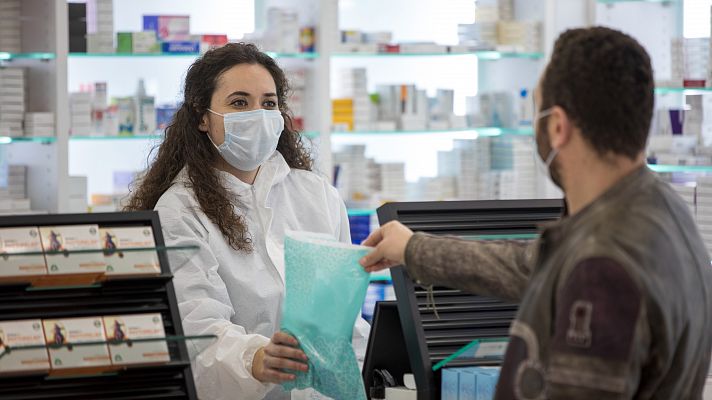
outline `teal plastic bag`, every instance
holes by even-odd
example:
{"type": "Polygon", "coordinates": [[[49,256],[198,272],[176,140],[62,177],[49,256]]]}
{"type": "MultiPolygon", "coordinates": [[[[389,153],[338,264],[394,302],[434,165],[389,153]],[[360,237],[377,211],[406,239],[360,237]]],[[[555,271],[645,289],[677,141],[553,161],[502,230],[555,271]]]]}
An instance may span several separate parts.
{"type": "Polygon", "coordinates": [[[285,265],[286,287],[281,325],[282,330],[294,336],[309,359],[309,372],[294,372],[297,380],[282,384],[286,390],[312,388],[324,395],[339,400],[365,400],[366,396],[359,366],[351,344],[353,328],[365,299],[370,277],[357,262],[371,250],[366,247],[341,243],[322,235],[300,232],[289,232],[285,238],[285,265]]]}

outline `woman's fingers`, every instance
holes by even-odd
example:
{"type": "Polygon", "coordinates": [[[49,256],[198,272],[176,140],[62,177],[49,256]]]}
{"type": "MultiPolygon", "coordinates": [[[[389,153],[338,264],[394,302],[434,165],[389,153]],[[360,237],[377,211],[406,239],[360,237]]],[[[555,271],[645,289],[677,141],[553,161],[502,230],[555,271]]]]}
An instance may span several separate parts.
{"type": "Polygon", "coordinates": [[[301,350],[296,348],[285,346],[278,345],[274,344],[269,344],[265,349],[266,354],[273,357],[290,359],[307,361],[307,357],[305,353],[301,350]]]}
{"type": "Polygon", "coordinates": [[[281,370],[288,370],[305,372],[308,371],[308,367],[306,364],[292,360],[292,359],[277,357],[266,355],[264,360],[265,366],[270,369],[281,370]]]}

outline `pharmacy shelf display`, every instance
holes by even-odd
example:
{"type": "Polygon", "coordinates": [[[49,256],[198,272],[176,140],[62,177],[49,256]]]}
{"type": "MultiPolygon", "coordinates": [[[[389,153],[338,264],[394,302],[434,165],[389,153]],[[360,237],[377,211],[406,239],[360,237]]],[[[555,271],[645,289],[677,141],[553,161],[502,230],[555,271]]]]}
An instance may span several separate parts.
{"type": "Polygon", "coordinates": [[[197,248],[190,246],[164,246],[158,215],[154,212],[131,213],[51,215],[0,217],[0,380],[0,397],[4,399],[22,398],[31,392],[36,399],[103,398],[131,399],[140,394],[150,394],[152,399],[197,399],[190,364],[191,359],[215,340],[215,335],[185,336],[182,329],[168,259],[168,253],[180,252],[189,258],[197,248]]]}

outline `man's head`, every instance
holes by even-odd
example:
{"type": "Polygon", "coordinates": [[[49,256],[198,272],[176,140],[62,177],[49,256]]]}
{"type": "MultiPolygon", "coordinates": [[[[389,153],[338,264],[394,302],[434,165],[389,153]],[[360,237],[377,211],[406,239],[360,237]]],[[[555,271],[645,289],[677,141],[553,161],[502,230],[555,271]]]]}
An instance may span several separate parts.
{"type": "Polygon", "coordinates": [[[589,158],[604,162],[615,163],[617,159],[634,161],[641,158],[645,148],[653,112],[654,98],[654,80],[650,59],[647,53],[635,39],[619,31],[601,27],[567,30],[556,41],[551,59],[540,81],[536,95],[537,109],[540,117],[536,123],[537,132],[536,137],[539,154],[545,160],[554,150],[559,153],[551,168],[553,179],[560,187],[563,183],[561,175],[562,163],[589,158]]]}

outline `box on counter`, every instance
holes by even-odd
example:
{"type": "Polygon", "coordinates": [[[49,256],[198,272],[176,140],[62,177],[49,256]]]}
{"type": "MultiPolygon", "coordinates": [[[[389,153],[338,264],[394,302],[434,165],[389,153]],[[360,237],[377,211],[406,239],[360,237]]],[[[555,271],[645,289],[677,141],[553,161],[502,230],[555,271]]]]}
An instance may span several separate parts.
{"type": "MultiPolygon", "coordinates": [[[[14,254],[19,253],[42,252],[42,248],[39,231],[37,227],[20,227],[16,228],[6,228],[0,229],[0,253],[14,254]]],[[[15,276],[24,276],[43,275],[47,274],[47,269],[44,254],[33,255],[11,256],[6,259],[0,259],[0,277],[15,276]]]]}
{"type": "Polygon", "coordinates": [[[102,317],[90,317],[88,318],[75,318],[48,320],[43,321],[46,343],[48,347],[51,369],[60,369],[103,366],[111,366],[110,354],[106,343],[68,347],[67,344],[76,344],[84,342],[102,342],[106,341],[102,317]]]}
{"type": "Polygon", "coordinates": [[[151,227],[123,227],[111,228],[108,227],[99,229],[102,245],[102,247],[105,251],[105,256],[107,275],[134,274],[160,274],[161,270],[156,250],[146,251],[121,251],[127,249],[140,249],[155,248],[155,242],[151,227]]]}
{"type": "Polygon", "coordinates": [[[58,252],[69,251],[70,255],[58,254],[47,254],[46,259],[49,274],[106,273],[106,263],[101,251],[86,253],[70,253],[74,250],[102,250],[99,235],[99,229],[97,225],[73,225],[71,226],[40,227],[43,248],[45,252],[58,252]]]}
{"type": "Polygon", "coordinates": [[[200,50],[200,43],[193,41],[168,41],[161,43],[161,49],[162,53],[183,54],[189,54],[198,53],[200,50]]]}
{"type": "Polygon", "coordinates": [[[0,359],[0,374],[11,372],[28,371],[42,371],[49,370],[50,366],[47,349],[45,348],[31,349],[12,349],[13,347],[30,346],[41,346],[45,344],[45,338],[41,320],[35,320],[5,321],[0,321],[0,353],[2,356],[0,359]],[[5,354],[6,347],[10,347],[11,351],[5,354]]]}
{"type": "MultiPolygon", "coordinates": [[[[140,339],[165,338],[165,332],[161,313],[150,314],[107,316],[103,317],[107,340],[111,343],[113,341],[122,341],[140,339]]],[[[117,344],[109,344],[109,348],[112,364],[117,365],[154,363],[162,363],[170,361],[167,343],[163,341],[131,343],[130,347],[127,343],[117,344]]]]}

